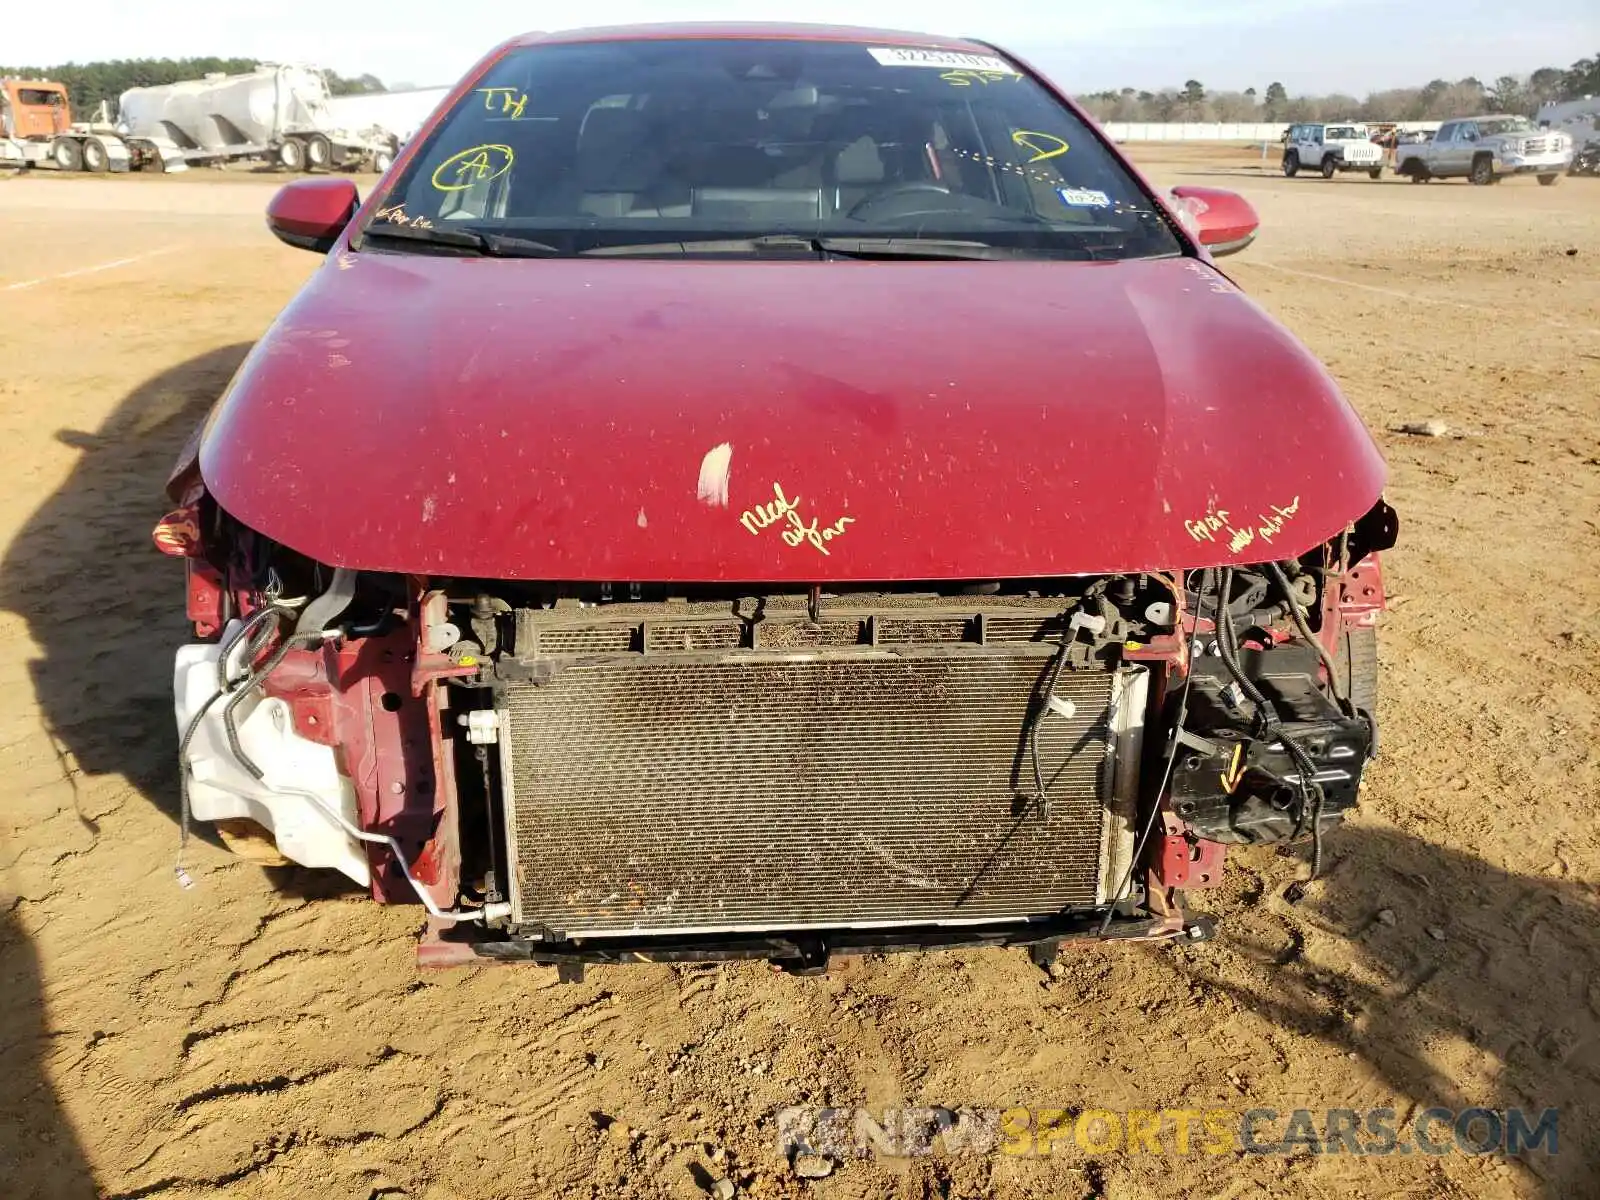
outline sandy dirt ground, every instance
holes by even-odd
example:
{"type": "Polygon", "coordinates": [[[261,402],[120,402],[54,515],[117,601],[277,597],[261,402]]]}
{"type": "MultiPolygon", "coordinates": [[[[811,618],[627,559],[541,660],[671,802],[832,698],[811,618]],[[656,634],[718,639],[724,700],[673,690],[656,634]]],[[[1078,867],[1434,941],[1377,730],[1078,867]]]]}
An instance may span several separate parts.
{"type": "Polygon", "coordinates": [[[695,1197],[724,1176],[748,1196],[882,1197],[1573,1197],[1600,1193],[1600,746],[1596,746],[1600,634],[1600,182],[1570,178],[1557,188],[1278,178],[1244,151],[1144,147],[1134,151],[1157,180],[1239,188],[1260,207],[1263,235],[1227,269],[1325,359],[1384,446],[1403,540],[1385,561],[1395,604],[1383,627],[1382,747],[1359,817],[1330,840],[1327,876],[1297,905],[1282,897],[1301,864],[1266,851],[1235,855],[1224,887],[1199,898],[1222,922],[1218,941],[1179,949],[1105,946],[1074,953],[1052,980],[1015,952],[851,960],[826,978],[785,978],[759,965],[599,969],[574,986],[537,967],[420,972],[413,963],[418,910],[382,908],[319,874],[255,867],[204,841],[191,851],[192,891],[174,885],[177,793],[169,656],[184,635],[179,571],[150,548],[164,474],[182,439],[316,260],[272,242],[260,217],[273,180],[0,179],[0,931],[0,1197],[325,1198],[695,1197]],[[1561,1107],[1557,1156],[1087,1155],[1070,1144],[1049,1157],[980,1156],[850,1162],[818,1182],[796,1179],[778,1153],[774,1113],[801,1104],[1157,1109],[1561,1107]],[[1409,438],[1390,427],[1431,417],[1460,436],[1409,438]]]}

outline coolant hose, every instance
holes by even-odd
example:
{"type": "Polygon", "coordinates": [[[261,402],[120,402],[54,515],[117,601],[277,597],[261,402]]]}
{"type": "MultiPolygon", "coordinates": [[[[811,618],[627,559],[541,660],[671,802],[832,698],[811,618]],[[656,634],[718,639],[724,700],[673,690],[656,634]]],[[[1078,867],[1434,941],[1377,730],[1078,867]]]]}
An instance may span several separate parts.
{"type": "Polygon", "coordinates": [[[490,921],[509,916],[512,910],[508,902],[486,904],[479,909],[465,910],[458,909],[446,910],[441,908],[413,873],[399,842],[387,834],[364,830],[353,823],[318,794],[288,785],[279,785],[277,790],[301,796],[353,838],[361,842],[387,846],[391,851],[404,876],[431,917],[441,920],[455,922],[490,921]]]}

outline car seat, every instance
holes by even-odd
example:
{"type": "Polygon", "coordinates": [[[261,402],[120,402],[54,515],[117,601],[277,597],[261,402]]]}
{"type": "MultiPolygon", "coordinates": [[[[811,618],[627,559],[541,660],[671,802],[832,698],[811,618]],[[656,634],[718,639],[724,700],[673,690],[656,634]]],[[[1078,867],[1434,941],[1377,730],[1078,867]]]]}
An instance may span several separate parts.
{"type": "Polygon", "coordinates": [[[658,215],[649,193],[661,180],[661,156],[654,143],[647,115],[635,109],[607,107],[591,109],[583,121],[571,166],[554,185],[539,196],[534,206],[539,216],[583,215],[604,218],[658,215]]]}

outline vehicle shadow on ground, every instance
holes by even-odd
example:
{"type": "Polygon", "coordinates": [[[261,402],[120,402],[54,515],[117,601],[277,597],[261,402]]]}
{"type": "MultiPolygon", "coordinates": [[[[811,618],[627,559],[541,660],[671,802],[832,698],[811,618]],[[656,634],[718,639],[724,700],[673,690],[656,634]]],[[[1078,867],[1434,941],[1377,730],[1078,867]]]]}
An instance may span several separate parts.
{"type": "Polygon", "coordinates": [[[5,1068],[0,1075],[0,1194],[10,1200],[95,1200],[97,1191],[74,1128],[60,1107],[44,1069],[42,1057],[47,1050],[70,1062],[75,1054],[90,1055],[99,1040],[93,1031],[75,1031],[69,1038],[52,1039],[46,1026],[37,957],[31,942],[10,913],[0,914],[0,1034],[7,1048],[5,1068]]]}
{"type": "MultiPolygon", "coordinates": [[[[1365,1060],[1393,1092],[1412,1101],[1418,1114],[1430,1107],[1523,1109],[1532,1128],[1545,1108],[1560,1109],[1558,1154],[1528,1153],[1519,1166],[1553,1199],[1594,1193],[1593,1164],[1600,1160],[1600,1133],[1593,1120],[1600,1107],[1600,890],[1588,882],[1511,874],[1473,856],[1427,842],[1397,830],[1349,829],[1329,838],[1329,869],[1288,921],[1291,942],[1229,930],[1238,947],[1270,969],[1253,975],[1232,972],[1209,982],[1296,1035],[1314,1037],[1365,1060]],[[1300,922],[1335,935],[1334,949],[1301,956],[1300,922]]],[[[1434,1141],[1453,1142],[1448,1123],[1434,1130],[1434,1141]]]]}
{"type": "Polygon", "coordinates": [[[41,717],[68,769],[92,776],[121,773],[156,806],[175,818],[178,810],[177,744],[171,697],[172,654],[185,637],[183,564],[157,553],[150,530],[169,507],[162,488],[184,442],[225,386],[250,347],[246,342],[219,348],[162,372],[131,391],[97,431],[57,430],[56,438],[81,453],[68,479],[29,518],[0,562],[0,605],[24,618],[42,655],[29,664],[41,717]]]}
{"type": "MultiPolygon", "coordinates": [[[[183,564],[156,551],[150,531],[170,506],[163,488],[181,448],[249,351],[251,343],[238,343],[213,350],[160,372],[131,391],[97,431],[59,429],[55,436],[81,453],[69,478],[28,520],[0,562],[0,606],[23,617],[41,654],[29,664],[41,718],[67,771],[89,776],[122,775],[158,809],[176,821],[180,808],[176,729],[172,703],[172,665],[175,648],[193,635],[184,618],[183,564]]],[[[314,880],[321,873],[286,868],[267,871],[279,891],[327,893],[329,886],[314,880]]],[[[210,826],[200,823],[194,834],[215,843],[210,826]]]]}

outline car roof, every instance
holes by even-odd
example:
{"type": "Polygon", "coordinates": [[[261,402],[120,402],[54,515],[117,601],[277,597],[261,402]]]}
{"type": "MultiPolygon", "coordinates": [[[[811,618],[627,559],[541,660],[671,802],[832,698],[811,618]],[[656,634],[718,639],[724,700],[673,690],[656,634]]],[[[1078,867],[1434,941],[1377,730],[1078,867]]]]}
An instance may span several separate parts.
{"type": "Polygon", "coordinates": [[[752,39],[866,42],[935,48],[967,53],[994,54],[993,46],[969,39],[877,28],[791,22],[682,22],[678,23],[649,23],[600,26],[550,32],[531,32],[513,40],[513,45],[639,40],[695,39],[729,40],[752,39]]]}

